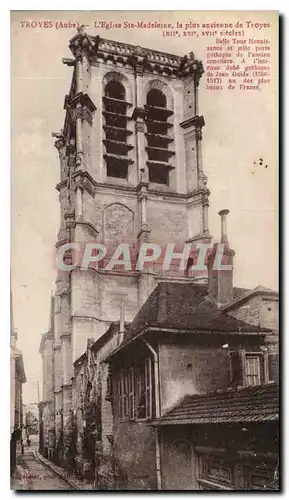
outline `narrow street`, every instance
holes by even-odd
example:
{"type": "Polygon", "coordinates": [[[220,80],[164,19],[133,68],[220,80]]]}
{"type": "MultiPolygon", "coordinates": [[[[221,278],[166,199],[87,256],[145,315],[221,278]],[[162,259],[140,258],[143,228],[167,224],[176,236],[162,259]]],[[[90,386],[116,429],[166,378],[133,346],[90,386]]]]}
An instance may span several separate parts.
{"type": "Polygon", "coordinates": [[[20,459],[20,464],[21,474],[14,480],[12,480],[12,489],[25,491],[29,490],[40,491],[65,490],[67,491],[73,489],[68,483],[52,470],[39,460],[35,454],[38,448],[38,436],[31,436],[31,447],[24,446],[24,454],[20,459]]]}
{"type": "Polygon", "coordinates": [[[39,461],[34,454],[33,450],[29,451],[27,449],[24,458],[25,462],[28,466],[27,477],[28,489],[37,491],[42,490],[73,490],[68,483],[62,479],[55,473],[39,461]]]}

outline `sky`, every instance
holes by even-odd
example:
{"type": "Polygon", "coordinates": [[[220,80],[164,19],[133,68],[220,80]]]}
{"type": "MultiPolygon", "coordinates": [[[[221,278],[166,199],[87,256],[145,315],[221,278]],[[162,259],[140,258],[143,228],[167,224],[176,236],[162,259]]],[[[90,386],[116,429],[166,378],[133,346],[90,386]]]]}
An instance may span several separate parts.
{"type": "MultiPolygon", "coordinates": [[[[56,28],[55,21],[78,22],[86,25],[88,34],[147,47],[174,54],[183,55],[193,50],[198,59],[204,60],[206,45],[212,45],[213,38],[163,38],[161,30],[121,29],[96,29],[93,23],[102,20],[117,22],[142,20],[166,22],[225,21],[248,19],[258,22],[274,21],[272,13],[201,12],[110,12],[26,11],[12,13],[11,26],[11,198],[11,257],[14,321],[19,337],[18,346],[23,351],[27,382],[24,386],[24,403],[37,401],[37,381],[41,381],[41,362],[39,347],[42,333],[48,329],[50,296],[55,287],[55,244],[59,225],[60,211],[56,186],[60,176],[58,156],[51,133],[61,131],[64,119],[64,96],[69,90],[73,69],[62,64],[62,57],[72,57],[67,44],[77,31],[72,28],[56,28]],[[52,20],[53,28],[28,28],[22,21],[52,20]]],[[[216,241],[220,234],[219,209],[229,208],[228,233],[230,245],[236,251],[234,281],[235,286],[253,287],[260,284],[277,290],[277,143],[278,131],[276,71],[273,67],[271,83],[258,92],[224,91],[210,92],[205,89],[205,75],[200,82],[200,113],[204,115],[206,125],[203,130],[203,163],[210,191],[209,230],[216,241]],[[253,163],[262,157],[269,168],[260,168],[253,163]]],[[[273,27],[266,34],[277,48],[277,29],[273,27]]],[[[277,64],[276,50],[273,65],[277,64]]],[[[256,31],[248,34],[256,37],[256,31]]]]}

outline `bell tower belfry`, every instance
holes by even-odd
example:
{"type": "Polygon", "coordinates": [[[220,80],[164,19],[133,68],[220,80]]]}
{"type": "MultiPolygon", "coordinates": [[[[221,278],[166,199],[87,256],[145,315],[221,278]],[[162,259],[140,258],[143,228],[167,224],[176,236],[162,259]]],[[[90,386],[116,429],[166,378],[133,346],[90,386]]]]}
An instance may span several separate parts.
{"type": "MultiPolygon", "coordinates": [[[[118,242],[129,241],[134,248],[145,241],[164,244],[175,242],[209,242],[208,219],[208,201],[209,193],[202,163],[202,129],[205,123],[199,112],[198,87],[203,71],[202,63],[191,54],[183,57],[88,35],[81,27],[69,44],[73,57],[62,62],[71,67],[73,72],[70,90],[64,101],[66,115],[62,133],[53,134],[60,159],[60,181],[58,186],[60,205],[60,224],[57,247],[70,242],[82,243],[101,242],[108,248],[118,242]]],[[[126,321],[131,321],[156,283],[160,274],[155,269],[146,273],[116,269],[107,270],[103,266],[95,269],[82,270],[76,267],[70,272],[59,272],[55,297],[54,377],[59,425],[64,426],[71,398],[71,378],[73,374],[73,363],[86,349],[87,338],[97,339],[105,332],[111,322],[119,319],[119,310],[124,297],[126,302],[126,321]]]]}

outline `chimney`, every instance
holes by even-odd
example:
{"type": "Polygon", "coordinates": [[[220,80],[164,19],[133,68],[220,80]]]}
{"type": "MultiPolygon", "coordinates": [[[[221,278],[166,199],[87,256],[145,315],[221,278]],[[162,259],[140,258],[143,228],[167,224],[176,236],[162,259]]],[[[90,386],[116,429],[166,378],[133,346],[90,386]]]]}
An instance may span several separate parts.
{"type": "Polygon", "coordinates": [[[207,263],[208,271],[208,283],[209,297],[219,305],[230,303],[233,299],[233,258],[235,254],[234,250],[230,249],[227,234],[227,216],[230,210],[224,209],[219,212],[221,219],[221,236],[220,243],[215,243],[208,257],[207,263]],[[227,269],[223,268],[227,265],[227,269]]]}

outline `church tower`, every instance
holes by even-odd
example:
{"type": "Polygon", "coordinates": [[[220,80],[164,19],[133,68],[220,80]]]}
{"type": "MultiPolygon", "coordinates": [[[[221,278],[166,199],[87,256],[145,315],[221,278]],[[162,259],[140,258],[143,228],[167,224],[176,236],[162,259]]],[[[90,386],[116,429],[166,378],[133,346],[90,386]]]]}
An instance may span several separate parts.
{"type": "MultiPolygon", "coordinates": [[[[208,219],[208,189],[202,163],[202,129],[205,119],[199,114],[198,87],[203,71],[202,63],[195,58],[193,53],[182,57],[89,35],[81,27],[69,43],[73,58],[62,61],[72,68],[72,83],[64,104],[66,114],[64,126],[60,133],[53,134],[60,159],[60,181],[58,186],[61,216],[57,247],[70,242],[82,243],[101,242],[109,248],[118,242],[129,241],[132,247],[137,249],[142,242],[165,243],[209,242],[208,219]]],[[[86,350],[87,338],[97,339],[105,332],[112,321],[118,320],[121,304],[125,298],[125,320],[131,321],[159,279],[159,270],[152,269],[145,272],[129,271],[119,268],[107,270],[103,267],[84,270],[76,267],[70,272],[59,271],[55,296],[54,378],[56,437],[65,426],[71,406],[71,379],[73,375],[73,363],[86,350]]]]}

